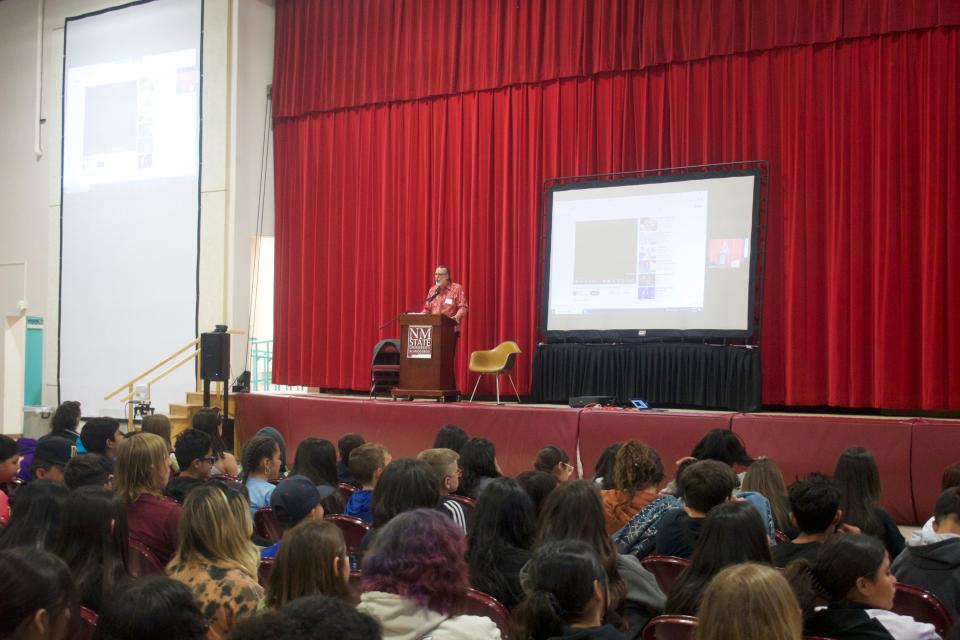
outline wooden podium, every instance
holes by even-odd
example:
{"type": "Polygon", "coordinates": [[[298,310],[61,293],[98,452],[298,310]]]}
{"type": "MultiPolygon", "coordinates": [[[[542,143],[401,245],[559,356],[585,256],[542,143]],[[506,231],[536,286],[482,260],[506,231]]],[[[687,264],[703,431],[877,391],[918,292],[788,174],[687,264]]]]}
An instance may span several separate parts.
{"type": "Polygon", "coordinates": [[[398,319],[401,330],[400,376],[398,387],[391,392],[393,397],[416,397],[435,398],[442,402],[450,400],[456,401],[459,396],[454,375],[455,340],[454,329],[456,323],[447,316],[427,314],[401,314],[398,319]]]}

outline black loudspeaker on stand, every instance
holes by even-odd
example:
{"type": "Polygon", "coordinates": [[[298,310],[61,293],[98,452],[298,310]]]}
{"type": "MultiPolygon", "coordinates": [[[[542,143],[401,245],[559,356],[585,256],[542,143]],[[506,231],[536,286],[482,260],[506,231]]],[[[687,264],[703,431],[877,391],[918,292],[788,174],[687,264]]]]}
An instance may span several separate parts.
{"type": "Polygon", "coordinates": [[[228,398],[230,370],[230,336],[225,325],[217,325],[216,331],[203,333],[200,340],[201,356],[201,377],[203,381],[203,401],[205,409],[210,407],[210,381],[224,382],[223,389],[223,413],[226,418],[228,414],[228,398]]]}

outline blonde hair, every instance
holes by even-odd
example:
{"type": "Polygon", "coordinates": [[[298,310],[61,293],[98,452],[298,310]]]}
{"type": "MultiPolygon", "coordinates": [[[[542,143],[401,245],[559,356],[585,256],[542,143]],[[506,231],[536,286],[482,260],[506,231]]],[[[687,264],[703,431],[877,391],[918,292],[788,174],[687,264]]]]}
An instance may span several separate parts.
{"type": "Polygon", "coordinates": [[[427,463],[431,468],[435,476],[442,481],[450,465],[459,462],[459,454],[450,449],[444,448],[433,448],[422,451],[417,455],[417,459],[427,463]]]}
{"type": "Polygon", "coordinates": [[[774,568],[756,563],[743,563],[727,567],[714,577],[704,592],[698,611],[699,623],[695,633],[696,640],[765,640],[770,637],[784,640],[801,640],[803,636],[803,623],[800,605],[786,578],[774,568]]]}
{"type": "Polygon", "coordinates": [[[253,525],[248,502],[238,490],[214,485],[204,485],[191,490],[183,504],[178,531],[179,548],[168,566],[168,571],[181,564],[206,564],[226,569],[237,569],[256,581],[260,557],[257,547],[251,541],[253,525]]]}
{"type": "Polygon", "coordinates": [[[170,466],[168,446],[160,436],[148,433],[140,433],[124,439],[120,444],[115,464],[114,491],[128,502],[133,502],[145,494],[160,496],[163,486],[164,470],[170,466]]]}

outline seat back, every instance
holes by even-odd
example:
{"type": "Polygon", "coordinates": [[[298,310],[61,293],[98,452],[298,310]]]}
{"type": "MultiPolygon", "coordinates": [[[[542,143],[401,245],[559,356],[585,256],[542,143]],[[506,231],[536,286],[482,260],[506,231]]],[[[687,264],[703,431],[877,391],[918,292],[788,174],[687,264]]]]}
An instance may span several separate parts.
{"type": "Polygon", "coordinates": [[[360,597],[363,591],[362,586],[362,573],[359,571],[351,571],[348,581],[348,589],[352,603],[355,605],[360,602],[360,597]]]}
{"type": "Polygon", "coordinates": [[[950,628],[952,623],[950,613],[942,602],[933,594],[921,588],[898,582],[896,586],[896,590],[892,612],[912,617],[919,622],[925,622],[934,625],[938,634],[945,637],[946,633],[950,628]]]}
{"type": "Polygon", "coordinates": [[[654,575],[661,589],[665,594],[669,595],[675,582],[679,576],[690,563],[687,559],[671,556],[659,556],[653,555],[648,556],[641,560],[641,564],[654,575]]]}
{"type": "Polygon", "coordinates": [[[353,493],[357,491],[356,487],[350,484],[344,483],[339,483],[337,487],[341,497],[344,505],[348,502],[353,493]]]}
{"type": "Polygon", "coordinates": [[[373,349],[371,367],[378,365],[399,365],[400,359],[400,339],[387,339],[377,342],[373,349]]]}
{"type": "Polygon", "coordinates": [[[468,367],[470,371],[477,373],[494,373],[511,370],[513,366],[515,355],[522,352],[517,344],[512,341],[505,341],[490,350],[472,351],[468,367]]]}
{"type": "Polygon", "coordinates": [[[365,521],[359,518],[343,514],[331,514],[324,517],[325,520],[332,522],[337,525],[344,537],[349,557],[351,569],[359,569],[359,554],[361,543],[363,538],[370,529],[370,525],[365,521]]]}
{"type": "Polygon", "coordinates": [[[784,532],[778,529],[775,529],[774,534],[774,539],[777,544],[783,544],[789,542],[790,540],[789,536],[784,532]]]}
{"type": "Polygon", "coordinates": [[[91,640],[95,635],[98,617],[97,613],[81,605],[80,610],[80,623],[78,636],[79,640],[91,640]]]}
{"type": "Polygon", "coordinates": [[[472,509],[476,507],[476,501],[469,497],[457,494],[449,494],[449,498],[459,503],[472,509]]]}
{"type": "Polygon", "coordinates": [[[274,543],[280,540],[283,534],[283,529],[273,512],[272,508],[266,507],[257,510],[254,515],[254,527],[256,534],[274,543]]]}
{"type": "Polygon", "coordinates": [[[455,615],[472,615],[486,617],[492,620],[498,626],[502,639],[507,640],[511,635],[511,621],[509,612],[497,599],[483,592],[473,589],[468,589],[466,598],[451,612],[455,615]]]}
{"type": "Polygon", "coordinates": [[[693,616],[678,615],[662,615],[652,619],[644,629],[642,636],[643,640],[693,640],[698,620],[693,616]]]}
{"type": "Polygon", "coordinates": [[[129,539],[128,544],[129,548],[128,557],[128,570],[131,576],[135,578],[142,577],[152,574],[165,572],[163,564],[152,550],[142,543],[134,539],[129,539]]]}

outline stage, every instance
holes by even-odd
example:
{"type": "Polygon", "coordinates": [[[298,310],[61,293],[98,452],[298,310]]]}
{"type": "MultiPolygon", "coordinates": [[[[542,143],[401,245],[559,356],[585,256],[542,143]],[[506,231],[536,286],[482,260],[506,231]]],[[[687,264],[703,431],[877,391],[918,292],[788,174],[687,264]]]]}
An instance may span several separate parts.
{"type": "Polygon", "coordinates": [[[881,473],[884,506],[899,524],[916,525],[928,519],[940,490],[940,477],[944,467],[960,461],[960,421],[905,418],[668,410],[656,411],[594,408],[574,409],[559,405],[497,405],[485,402],[440,403],[428,401],[413,402],[316,395],[249,394],[237,394],[237,440],[242,443],[263,426],[274,426],[285,436],[290,465],[297,446],[304,437],[317,436],[335,442],[346,432],[356,432],[387,447],[395,458],[412,456],[431,446],[437,430],[445,424],[456,424],[473,436],[487,437],[496,444],[498,460],[505,474],[511,476],[531,468],[535,453],[547,443],[562,447],[572,458],[578,455],[584,477],[591,477],[598,455],[611,443],[638,437],[659,451],[669,478],[676,460],[687,455],[705,432],[714,428],[731,429],[742,437],[751,455],[769,457],[779,464],[787,484],[812,470],[830,474],[840,452],[848,446],[865,446],[875,454],[881,473]]]}

